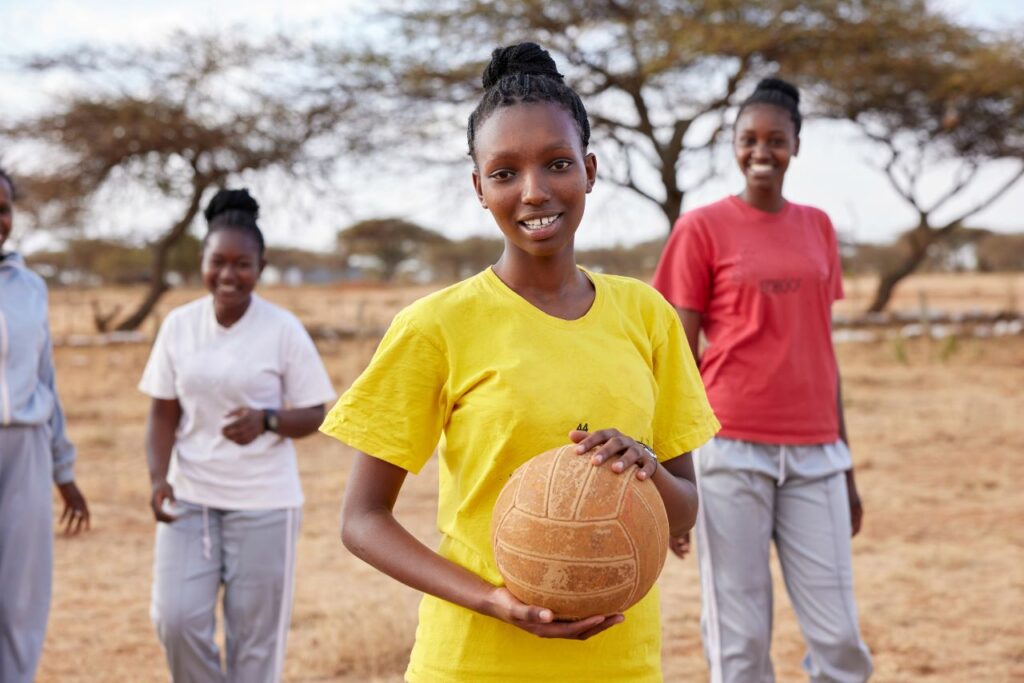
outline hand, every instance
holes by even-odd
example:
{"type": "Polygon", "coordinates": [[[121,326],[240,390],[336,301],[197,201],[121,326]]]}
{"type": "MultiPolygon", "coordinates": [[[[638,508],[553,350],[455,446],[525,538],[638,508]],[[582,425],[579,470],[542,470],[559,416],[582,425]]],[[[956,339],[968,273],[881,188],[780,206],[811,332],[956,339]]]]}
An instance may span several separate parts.
{"type": "Polygon", "coordinates": [[[638,468],[636,474],[637,478],[643,480],[653,476],[658,470],[657,457],[643,445],[630,437],[622,434],[616,429],[604,429],[592,433],[576,430],[569,432],[570,439],[577,444],[576,449],[577,454],[589,453],[593,448],[598,450],[590,454],[592,463],[597,466],[613,458],[619,458],[610,465],[613,472],[620,473],[635,464],[638,468]]]}
{"type": "Polygon", "coordinates": [[[556,621],[551,610],[541,607],[528,605],[519,601],[506,587],[496,587],[489,597],[489,605],[488,614],[542,638],[556,638],[585,640],[626,620],[623,614],[615,614],[589,617],[578,621],[556,621]]]}
{"type": "Polygon", "coordinates": [[[262,410],[242,407],[225,414],[225,418],[235,418],[222,428],[222,434],[230,440],[241,445],[249,444],[264,432],[264,414],[262,410]]]}
{"type": "Polygon", "coordinates": [[[155,519],[159,522],[172,523],[178,518],[175,515],[169,514],[164,508],[166,504],[172,504],[176,502],[172,486],[165,479],[161,479],[153,483],[151,493],[151,508],[154,514],[155,519]]]}
{"type": "Polygon", "coordinates": [[[855,537],[861,529],[864,511],[861,499],[858,492],[852,468],[846,472],[846,483],[850,509],[851,529],[851,537],[855,537]]]}
{"type": "Polygon", "coordinates": [[[685,559],[686,555],[690,552],[691,547],[690,542],[690,532],[685,532],[680,536],[670,537],[669,542],[669,548],[675,555],[681,559],[685,559]]]}
{"type": "Polygon", "coordinates": [[[57,487],[65,506],[59,521],[58,525],[65,525],[64,534],[71,536],[76,535],[83,530],[89,530],[91,517],[85,498],[73,481],[58,485],[57,487]]]}

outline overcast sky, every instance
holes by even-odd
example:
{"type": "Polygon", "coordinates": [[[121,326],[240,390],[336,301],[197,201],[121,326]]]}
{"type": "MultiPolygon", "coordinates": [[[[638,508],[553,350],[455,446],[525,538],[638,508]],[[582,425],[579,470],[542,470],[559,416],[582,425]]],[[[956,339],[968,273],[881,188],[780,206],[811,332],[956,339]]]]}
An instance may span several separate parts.
{"type": "MultiPolygon", "coordinates": [[[[57,49],[77,44],[154,43],[174,30],[229,29],[243,24],[256,31],[281,31],[327,34],[351,25],[353,13],[373,0],[251,0],[241,1],[177,0],[173,2],[146,0],[0,0],[4,8],[5,39],[0,54],[15,55],[57,49]]],[[[275,197],[265,192],[259,198],[264,207],[263,226],[270,244],[329,249],[337,229],[362,218],[396,214],[455,237],[471,234],[497,234],[488,214],[478,207],[470,185],[468,160],[464,170],[438,172],[439,182],[406,183],[396,195],[393,178],[367,176],[364,169],[338,177],[342,201],[333,203],[328,211],[275,211],[275,197]]],[[[786,196],[793,201],[815,205],[827,210],[839,230],[859,241],[887,241],[914,222],[914,213],[896,197],[882,174],[872,168],[871,161],[879,158],[878,152],[864,142],[852,126],[831,122],[810,122],[802,134],[801,153],[787,175],[786,196]]],[[[659,210],[630,193],[599,182],[589,202],[578,242],[581,246],[622,244],[663,235],[668,228],[659,210]]],[[[945,0],[943,4],[965,20],[985,27],[1024,22],[1024,3],[1019,0],[945,0]]],[[[59,81],[31,81],[15,74],[0,72],[5,115],[37,108],[48,95],[61,92],[59,81]]],[[[1024,183],[1020,183],[991,208],[977,215],[970,223],[1005,231],[1024,231],[1024,183]]],[[[686,208],[699,206],[741,189],[741,176],[731,163],[725,175],[687,195],[686,208]]],[[[973,202],[1017,167],[1010,162],[993,166],[977,181],[977,189],[947,208],[950,213],[973,202]]],[[[924,190],[937,193],[951,181],[951,169],[937,168],[925,179],[924,190]]],[[[159,218],[153,218],[150,231],[160,228],[159,218]]]]}

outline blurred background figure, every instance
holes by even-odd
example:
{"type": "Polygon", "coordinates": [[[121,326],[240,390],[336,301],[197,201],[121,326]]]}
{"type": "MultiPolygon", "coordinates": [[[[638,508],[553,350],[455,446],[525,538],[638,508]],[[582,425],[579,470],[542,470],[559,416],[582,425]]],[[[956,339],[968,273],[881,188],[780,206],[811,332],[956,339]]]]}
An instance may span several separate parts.
{"type": "Polygon", "coordinates": [[[201,271],[209,295],[173,310],[161,327],[139,386],[152,400],[146,432],[146,448],[151,484],[151,506],[157,525],[151,612],[174,681],[279,682],[292,606],[295,556],[303,500],[293,440],[314,433],[324,416],[324,404],[335,397],[330,381],[309,334],[291,313],[252,294],[265,265],[263,236],[256,222],[259,206],[246,190],[220,190],[204,212],[209,226],[203,245],[201,271]],[[222,585],[227,654],[225,673],[214,638],[217,598],[222,585]]]}
{"type": "MultiPolygon", "coordinates": [[[[825,212],[783,198],[784,175],[800,147],[799,91],[786,81],[765,78],[740,108],[734,129],[733,150],[746,184],[743,192],[684,214],[677,223],[654,278],[655,285],[677,307],[695,358],[701,330],[709,343],[699,363],[711,403],[724,428],[696,454],[701,510],[696,528],[701,578],[703,640],[713,681],[736,683],[774,680],[770,652],[773,602],[768,550],[774,540],[786,585],[809,651],[803,665],[812,681],[863,683],[872,673],[871,659],[860,635],[853,595],[851,536],[860,530],[862,511],[847,441],[837,363],[831,340],[831,304],[843,296],[842,274],[835,232],[825,212]]],[[[689,546],[684,538],[671,546],[681,556],[689,546]]]]}
{"type": "Polygon", "coordinates": [[[59,522],[71,536],[90,527],[90,515],[86,501],[74,482],[75,451],[65,434],[64,416],[56,390],[48,316],[47,291],[43,280],[27,268],[19,254],[2,250],[13,226],[14,181],[0,168],[0,680],[4,683],[30,683],[34,678],[45,635],[50,602],[53,565],[53,519],[50,483],[55,482],[65,506],[59,522]]]}

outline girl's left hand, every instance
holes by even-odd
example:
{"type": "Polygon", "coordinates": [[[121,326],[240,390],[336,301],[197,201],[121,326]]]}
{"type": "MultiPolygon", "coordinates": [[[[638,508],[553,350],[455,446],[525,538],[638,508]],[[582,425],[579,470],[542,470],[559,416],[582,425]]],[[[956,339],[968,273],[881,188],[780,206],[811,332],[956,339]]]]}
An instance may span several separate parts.
{"type": "Polygon", "coordinates": [[[65,525],[64,531],[66,535],[72,536],[90,528],[91,516],[84,496],[73,481],[57,485],[57,487],[65,506],[58,525],[65,525]]]}
{"type": "Polygon", "coordinates": [[[590,432],[576,430],[570,431],[569,438],[577,444],[576,454],[589,454],[593,465],[597,466],[615,458],[610,467],[615,473],[622,473],[635,464],[638,468],[636,472],[637,478],[642,480],[650,478],[657,472],[658,466],[657,456],[644,445],[614,428],[590,432]],[[593,449],[597,450],[589,453],[593,449]]]}
{"type": "Polygon", "coordinates": [[[222,428],[222,434],[230,440],[241,445],[245,445],[253,441],[264,432],[264,413],[261,409],[245,408],[238,408],[229,412],[225,417],[232,420],[222,428]]]}

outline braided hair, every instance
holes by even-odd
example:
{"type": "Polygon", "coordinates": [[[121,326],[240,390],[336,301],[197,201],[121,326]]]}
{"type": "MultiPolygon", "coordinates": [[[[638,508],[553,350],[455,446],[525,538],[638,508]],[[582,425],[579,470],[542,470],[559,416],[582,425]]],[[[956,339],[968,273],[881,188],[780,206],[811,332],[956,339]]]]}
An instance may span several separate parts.
{"type": "Polygon", "coordinates": [[[573,116],[580,133],[583,150],[588,147],[590,136],[590,127],[586,111],[578,94],[564,82],[564,76],[558,72],[554,61],[548,52],[535,43],[526,42],[494,50],[482,76],[484,95],[469,118],[467,130],[468,147],[470,156],[475,157],[475,133],[489,116],[497,109],[523,103],[550,102],[559,105],[573,116]]]}
{"type": "Polygon", "coordinates": [[[221,189],[212,198],[204,211],[204,215],[208,224],[208,230],[203,242],[204,246],[211,235],[218,230],[225,229],[236,229],[250,234],[257,243],[259,255],[263,257],[265,249],[264,237],[257,223],[259,208],[257,201],[251,196],[246,188],[235,190],[221,189]]]}
{"type": "Polygon", "coordinates": [[[790,83],[784,80],[776,78],[765,78],[758,83],[754,91],[741,105],[737,117],[737,121],[747,107],[758,104],[767,104],[775,106],[787,112],[794,125],[796,136],[800,133],[802,118],[799,109],[800,95],[798,89],[790,83]]]}

